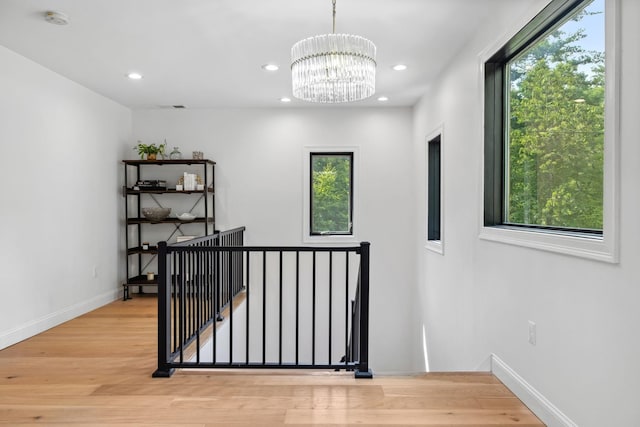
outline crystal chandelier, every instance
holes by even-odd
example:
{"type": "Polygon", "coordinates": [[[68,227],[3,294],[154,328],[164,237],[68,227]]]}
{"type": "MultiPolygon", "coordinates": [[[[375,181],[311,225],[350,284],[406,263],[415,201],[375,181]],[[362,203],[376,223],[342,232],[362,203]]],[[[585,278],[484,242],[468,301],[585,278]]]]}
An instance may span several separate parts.
{"type": "Polygon", "coordinates": [[[302,40],[293,45],[291,51],[293,96],[306,101],[322,103],[336,103],[358,101],[372,96],[375,91],[376,53],[376,46],[366,38],[354,35],[335,33],[336,0],[333,0],[333,34],[320,35],[302,40]]]}

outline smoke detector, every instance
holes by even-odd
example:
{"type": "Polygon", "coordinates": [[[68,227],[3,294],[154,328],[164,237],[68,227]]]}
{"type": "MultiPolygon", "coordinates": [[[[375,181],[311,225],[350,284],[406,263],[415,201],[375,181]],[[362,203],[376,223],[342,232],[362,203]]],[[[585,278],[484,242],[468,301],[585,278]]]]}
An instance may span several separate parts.
{"type": "Polygon", "coordinates": [[[70,22],[69,21],[68,17],[63,13],[54,11],[49,11],[45,12],[45,20],[50,23],[58,25],[66,25],[70,22]]]}

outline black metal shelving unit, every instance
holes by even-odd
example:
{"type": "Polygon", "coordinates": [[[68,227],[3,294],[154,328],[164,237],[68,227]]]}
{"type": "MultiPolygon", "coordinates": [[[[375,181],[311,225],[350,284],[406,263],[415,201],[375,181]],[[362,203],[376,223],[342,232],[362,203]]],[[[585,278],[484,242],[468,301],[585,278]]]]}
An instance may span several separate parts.
{"type": "Polygon", "coordinates": [[[123,191],[125,215],[126,279],[123,284],[123,300],[131,299],[129,287],[133,286],[138,287],[138,292],[143,294],[143,286],[157,286],[157,276],[152,280],[147,280],[147,275],[143,273],[143,260],[145,256],[150,262],[157,254],[157,246],[151,246],[147,249],[143,249],[142,245],[143,241],[144,227],[151,226],[174,225],[174,232],[184,224],[203,224],[204,235],[209,235],[215,233],[215,162],[208,159],[183,159],[181,160],[123,160],[124,168],[124,182],[123,191]],[[174,188],[158,189],[134,189],[134,184],[142,179],[142,168],[159,167],[167,165],[181,166],[201,166],[204,189],[200,190],[178,191],[174,188]],[[167,218],[160,221],[151,221],[143,216],[141,202],[144,195],[161,196],[166,194],[190,196],[200,196],[204,206],[204,216],[200,216],[190,221],[183,221],[176,218],[167,218]],[[131,256],[137,257],[137,269],[132,270],[131,256]],[[130,235],[131,227],[135,228],[135,236],[132,240],[130,235]],[[132,217],[130,211],[136,212],[132,217]]]}

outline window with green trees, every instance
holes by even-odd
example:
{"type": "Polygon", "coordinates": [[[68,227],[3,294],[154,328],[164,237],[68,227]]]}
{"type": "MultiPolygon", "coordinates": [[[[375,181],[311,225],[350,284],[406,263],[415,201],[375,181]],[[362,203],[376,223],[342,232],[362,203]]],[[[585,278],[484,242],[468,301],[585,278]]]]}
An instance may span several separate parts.
{"type": "Polygon", "coordinates": [[[353,153],[349,152],[341,153],[323,153],[311,153],[310,158],[311,187],[310,208],[310,235],[352,235],[353,183],[353,153]]]}
{"type": "Polygon", "coordinates": [[[604,0],[588,0],[573,2],[555,0],[485,65],[485,226],[502,224],[602,234],[603,225],[603,179],[605,87],[604,40],[604,0]]]}

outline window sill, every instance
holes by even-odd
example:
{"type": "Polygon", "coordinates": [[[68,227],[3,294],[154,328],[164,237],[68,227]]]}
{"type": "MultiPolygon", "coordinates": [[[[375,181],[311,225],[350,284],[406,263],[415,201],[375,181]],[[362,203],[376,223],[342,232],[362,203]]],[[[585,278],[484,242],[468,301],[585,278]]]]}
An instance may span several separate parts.
{"type": "Polygon", "coordinates": [[[360,242],[355,235],[308,235],[303,238],[303,243],[310,244],[319,245],[326,244],[330,245],[341,244],[359,244],[360,242]]]}
{"type": "Polygon", "coordinates": [[[581,234],[577,233],[528,229],[506,226],[495,226],[491,227],[482,227],[479,237],[484,240],[493,241],[513,245],[541,250],[610,263],[618,263],[618,257],[612,239],[604,236],[581,234]]]}
{"type": "Polygon", "coordinates": [[[443,242],[440,240],[427,240],[425,247],[428,250],[437,253],[441,255],[444,255],[443,242]]]}

